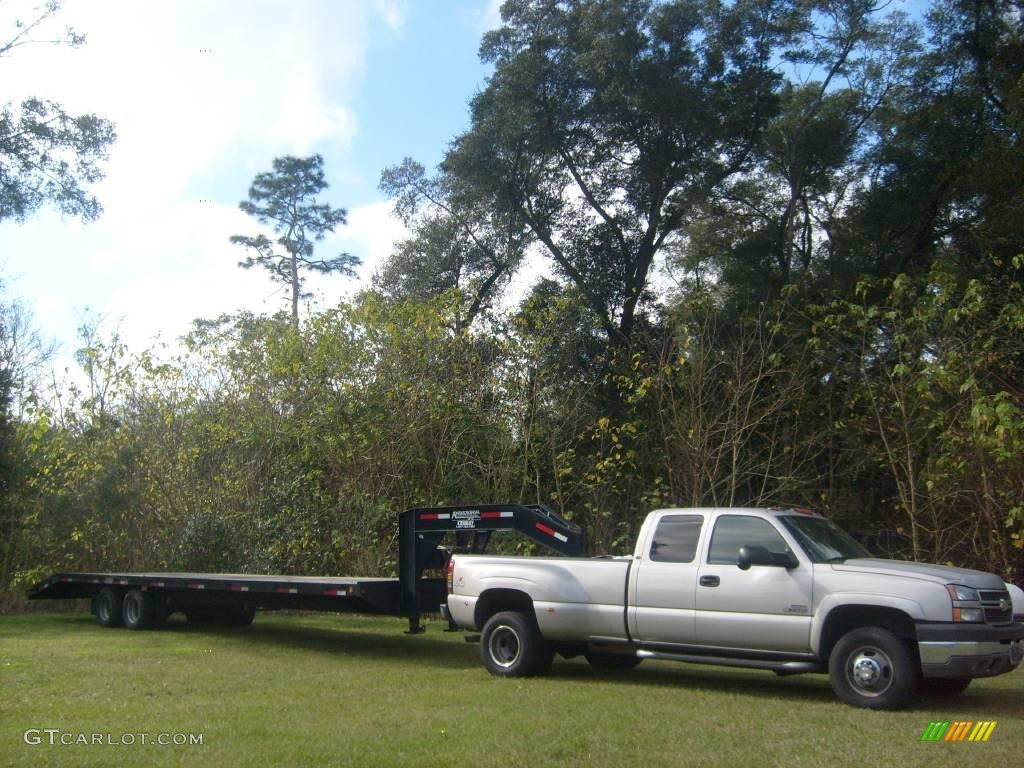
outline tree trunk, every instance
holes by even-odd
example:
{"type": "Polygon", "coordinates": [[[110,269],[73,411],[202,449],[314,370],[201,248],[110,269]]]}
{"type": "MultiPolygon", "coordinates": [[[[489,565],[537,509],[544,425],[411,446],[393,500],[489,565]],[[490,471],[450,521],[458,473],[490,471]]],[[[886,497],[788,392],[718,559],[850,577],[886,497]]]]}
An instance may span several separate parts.
{"type": "Polygon", "coordinates": [[[291,264],[291,284],[292,294],[291,298],[292,312],[292,319],[293,325],[297,330],[299,323],[298,311],[299,295],[299,282],[297,266],[297,259],[295,254],[291,254],[290,262],[291,264]]]}

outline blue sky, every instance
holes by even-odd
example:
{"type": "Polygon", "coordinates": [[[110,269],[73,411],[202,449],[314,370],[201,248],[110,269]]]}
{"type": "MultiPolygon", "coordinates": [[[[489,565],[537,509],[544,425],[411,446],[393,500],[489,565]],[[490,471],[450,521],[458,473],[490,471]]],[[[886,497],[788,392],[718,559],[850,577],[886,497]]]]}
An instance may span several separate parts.
{"type": "MultiPolygon", "coordinates": [[[[1,62],[0,98],[7,103],[31,94],[58,100],[74,111],[93,111],[116,122],[119,138],[107,166],[107,178],[95,188],[106,210],[100,221],[87,225],[45,209],[23,225],[0,224],[0,271],[10,296],[21,297],[32,309],[43,334],[60,342],[65,361],[75,349],[75,330],[86,308],[105,318],[106,329],[117,328],[134,351],[150,345],[158,337],[169,344],[188,329],[192,319],[236,310],[273,311],[287,307],[286,296],[262,273],[236,267],[242,252],[227,242],[230,234],[256,232],[255,225],[236,209],[255,173],[267,170],[276,155],[322,153],[331,186],[323,199],[349,210],[349,225],[321,245],[324,255],[345,249],[365,261],[358,284],[335,277],[311,281],[318,306],[331,303],[367,280],[403,230],[376,186],[382,169],[410,155],[430,167],[440,160],[448,142],[468,126],[468,101],[488,73],[476,58],[481,34],[498,23],[498,0],[240,0],[149,2],[122,0],[67,0],[57,25],[71,24],[89,37],[84,49],[24,48],[1,62]]],[[[27,16],[32,3],[16,0],[0,9],[0,31],[9,30],[11,15],[27,16]]]]}

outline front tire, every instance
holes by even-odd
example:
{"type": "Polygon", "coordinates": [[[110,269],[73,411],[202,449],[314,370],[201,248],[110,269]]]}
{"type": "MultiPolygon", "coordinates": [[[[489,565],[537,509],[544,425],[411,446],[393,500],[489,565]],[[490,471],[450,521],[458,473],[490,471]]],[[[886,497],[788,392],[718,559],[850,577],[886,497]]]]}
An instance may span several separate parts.
{"type": "Polygon", "coordinates": [[[918,679],[918,670],[913,656],[906,643],[890,631],[879,627],[865,627],[850,631],[837,642],[830,656],[829,667],[830,679],[835,693],[842,701],[853,706],[874,709],[895,709],[907,703],[913,696],[918,679]]]}
{"type": "Polygon", "coordinates": [[[486,623],[482,632],[480,646],[481,658],[488,671],[497,676],[510,677],[521,677],[539,675],[547,671],[553,658],[553,648],[543,638],[533,616],[517,612],[501,612],[491,617],[486,623]]]}

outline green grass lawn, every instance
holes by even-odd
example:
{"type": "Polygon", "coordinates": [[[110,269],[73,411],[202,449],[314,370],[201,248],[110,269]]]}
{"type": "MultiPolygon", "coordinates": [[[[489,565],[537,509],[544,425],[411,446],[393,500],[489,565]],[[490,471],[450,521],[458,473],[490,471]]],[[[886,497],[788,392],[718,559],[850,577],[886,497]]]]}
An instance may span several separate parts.
{"type": "Polygon", "coordinates": [[[595,673],[581,660],[556,660],[548,677],[510,681],[489,676],[479,663],[478,648],[434,622],[423,636],[404,635],[405,623],[397,619],[339,616],[261,614],[247,630],[196,629],[175,616],[164,630],[143,632],[99,628],[86,613],[0,616],[0,765],[202,765],[221,766],[420,765],[424,766],[667,765],[704,766],[1007,766],[1024,764],[1024,671],[976,683],[953,701],[929,701],[892,714],[858,710],[838,703],[823,675],[779,678],[770,673],[649,662],[627,674],[595,673]],[[202,746],[116,745],[47,745],[26,745],[22,736],[28,728],[56,728],[66,733],[149,733],[202,733],[202,746]],[[995,720],[998,724],[987,743],[922,743],[918,740],[930,720],[995,720]]]}

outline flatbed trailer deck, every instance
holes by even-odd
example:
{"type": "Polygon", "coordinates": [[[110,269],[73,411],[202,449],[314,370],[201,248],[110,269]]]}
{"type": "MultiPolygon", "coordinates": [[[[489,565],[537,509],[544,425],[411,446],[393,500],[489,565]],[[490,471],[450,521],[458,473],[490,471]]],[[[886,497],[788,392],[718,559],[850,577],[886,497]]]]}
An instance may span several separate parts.
{"type": "Polygon", "coordinates": [[[58,572],[29,588],[28,599],[90,599],[101,626],[126,626],[136,629],[159,626],[170,613],[181,612],[192,622],[237,625],[250,624],[257,609],[268,610],[289,609],[380,614],[408,617],[410,634],[422,631],[420,619],[424,613],[437,611],[446,598],[445,576],[425,577],[425,571],[443,571],[452,552],[484,553],[495,531],[514,531],[563,555],[581,555],[586,541],[581,528],[541,505],[496,504],[469,506],[412,508],[399,515],[399,578],[156,572],[58,572]],[[452,548],[440,546],[448,535],[455,534],[452,548]]]}

